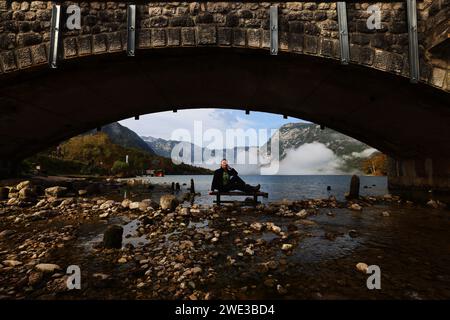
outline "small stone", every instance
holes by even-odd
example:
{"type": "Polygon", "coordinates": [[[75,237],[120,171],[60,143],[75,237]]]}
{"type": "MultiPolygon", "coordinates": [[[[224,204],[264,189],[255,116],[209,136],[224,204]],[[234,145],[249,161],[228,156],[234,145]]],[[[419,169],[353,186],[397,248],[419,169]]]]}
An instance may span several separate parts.
{"type": "Polygon", "coordinates": [[[360,262],[360,264],[359,262],[356,266],[356,269],[361,272],[366,273],[368,268],[368,265],[365,263],[360,262]]]}
{"type": "Polygon", "coordinates": [[[115,201],[111,200],[108,200],[106,201],[102,204],[101,204],[99,209],[102,210],[106,210],[110,208],[114,205],[115,201]]]}
{"type": "Polygon", "coordinates": [[[276,280],[271,278],[268,279],[267,278],[264,282],[264,285],[268,287],[274,287],[274,286],[276,282],[276,280]]]}
{"type": "Polygon", "coordinates": [[[123,264],[127,262],[127,259],[125,257],[121,257],[117,262],[121,264],[123,264]]]}
{"type": "Polygon", "coordinates": [[[186,207],[182,208],[181,207],[180,213],[181,215],[186,216],[190,215],[190,208],[186,207]]]}
{"type": "Polygon", "coordinates": [[[281,249],[284,251],[288,251],[292,249],[293,247],[293,245],[291,244],[285,244],[287,243],[283,244],[281,249]]]}
{"type": "Polygon", "coordinates": [[[438,202],[434,200],[430,200],[427,202],[427,206],[435,209],[439,208],[438,202]]]}
{"type": "Polygon", "coordinates": [[[30,286],[34,286],[38,284],[42,281],[43,277],[43,273],[41,272],[31,271],[28,277],[28,283],[30,286]]]}
{"type": "Polygon", "coordinates": [[[358,232],[355,230],[349,230],[348,234],[349,234],[350,237],[354,238],[358,236],[358,232]]]}
{"type": "Polygon", "coordinates": [[[140,203],[141,202],[132,202],[130,203],[129,204],[129,209],[132,210],[139,209],[140,203]]]}
{"type": "Polygon", "coordinates": [[[384,211],[383,213],[382,211],[382,216],[385,217],[389,217],[390,215],[390,213],[386,211],[384,211]]]}
{"type": "Polygon", "coordinates": [[[358,204],[355,203],[351,205],[350,208],[351,210],[360,211],[362,210],[362,207],[358,204]]]}
{"type": "Polygon", "coordinates": [[[85,189],[80,189],[79,191],[78,189],[78,194],[79,196],[83,196],[87,195],[88,191],[85,189]]]}
{"type": "Polygon", "coordinates": [[[20,190],[26,187],[28,187],[32,184],[31,183],[28,179],[27,181],[23,181],[16,185],[15,189],[18,190],[20,190]]]}
{"type": "Polygon", "coordinates": [[[99,215],[99,218],[104,219],[105,219],[109,216],[109,212],[105,212],[105,213],[99,215]]]}
{"type": "Polygon", "coordinates": [[[176,197],[176,196],[169,194],[165,194],[167,195],[162,195],[160,199],[160,205],[162,210],[169,210],[173,211],[178,206],[179,202],[176,197]]]}
{"type": "Polygon", "coordinates": [[[8,238],[11,235],[15,233],[13,230],[2,230],[4,231],[0,232],[0,239],[4,238],[8,238]]]}
{"type": "Polygon", "coordinates": [[[219,241],[220,240],[216,237],[213,237],[211,240],[212,243],[215,243],[219,241]]]}
{"type": "Polygon", "coordinates": [[[60,266],[56,265],[57,264],[42,263],[41,264],[37,264],[35,267],[37,270],[46,273],[52,273],[56,271],[61,269],[60,266]]]}
{"type": "Polygon", "coordinates": [[[284,295],[288,292],[287,291],[282,285],[278,284],[277,286],[277,290],[279,294],[284,295]]]}
{"type": "Polygon", "coordinates": [[[66,193],[67,189],[66,187],[56,186],[54,187],[52,187],[45,189],[45,195],[48,197],[60,197],[64,195],[66,193]]]}
{"type": "Polygon", "coordinates": [[[263,227],[261,223],[257,222],[255,222],[253,223],[249,226],[253,229],[257,231],[261,231],[262,227],[263,227]]]}
{"type": "Polygon", "coordinates": [[[21,263],[23,262],[21,262],[17,260],[4,260],[2,263],[3,265],[11,267],[15,267],[23,264],[21,263]]]}
{"type": "Polygon", "coordinates": [[[267,225],[267,229],[270,230],[275,233],[278,234],[281,232],[281,228],[277,226],[272,223],[268,222],[267,225]]]}
{"type": "Polygon", "coordinates": [[[129,208],[130,204],[131,204],[131,200],[127,199],[125,199],[121,202],[121,206],[124,208],[129,208]]]}
{"type": "Polygon", "coordinates": [[[304,209],[303,209],[297,213],[296,216],[302,219],[306,218],[308,215],[307,211],[304,209]]]}

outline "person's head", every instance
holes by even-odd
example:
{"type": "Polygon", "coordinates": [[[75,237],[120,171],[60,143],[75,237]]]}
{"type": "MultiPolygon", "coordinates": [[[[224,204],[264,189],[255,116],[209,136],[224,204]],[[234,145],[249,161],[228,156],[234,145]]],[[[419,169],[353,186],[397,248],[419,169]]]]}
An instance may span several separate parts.
{"type": "Polygon", "coordinates": [[[228,167],[228,163],[226,159],[223,159],[221,162],[221,168],[223,169],[227,169],[228,167]]]}

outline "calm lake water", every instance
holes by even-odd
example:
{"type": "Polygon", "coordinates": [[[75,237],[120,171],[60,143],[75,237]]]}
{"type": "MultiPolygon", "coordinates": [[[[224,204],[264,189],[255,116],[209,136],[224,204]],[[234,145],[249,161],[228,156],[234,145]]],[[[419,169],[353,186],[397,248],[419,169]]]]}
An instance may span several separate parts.
{"type": "MultiPolygon", "coordinates": [[[[240,177],[248,183],[252,185],[261,184],[261,190],[269,193],[268,199],[262,199],[263,202],[280,200],[284,199],[293,200],[297,200],[313,198],[327,198],[333,194],[339,200],[344,200],[344,194],[348,192],[351,178],[351,175],[307,175],[289,176],[285,175],[261,176],[246,176],[244,175],[240,177]],[[331,190],[327,191],[327,186],[331,186],[331,190]]],[[[196,191],[201,193],[200,197],[196,198],[196,203],[205,203],[212,204],[213,197],[208,196],[212,180],[212,175],[171,175],[163,177],[142,177],[152,183],[169,185],[173,182],[179,182],[182,190],[187,190],[190,185],[190,179],[194,179],[196,191]]],[[[361,188],[361,195],[383,195],[388,193],[387,186],[387,177],[360,176],[361,188]]]]}

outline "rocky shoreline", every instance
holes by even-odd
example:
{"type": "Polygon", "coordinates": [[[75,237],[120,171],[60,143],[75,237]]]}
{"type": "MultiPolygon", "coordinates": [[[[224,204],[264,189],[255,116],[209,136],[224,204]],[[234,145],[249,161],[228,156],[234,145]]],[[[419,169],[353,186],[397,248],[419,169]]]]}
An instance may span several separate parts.
{"type": "MultiPolygon", "coordinates": [[[[325,299],[339,297],[362,298],[368,293],[364,289],[364,250],[358,247],[367,242],[369,227],[357,221],[371,218],[375,224],[391,224],[397,215],[396,208],[417,208],[421,206],[390,195],[379,197],[361,197],[357,200],[340,202],[334,198],[297,201],[281,201],[259,205],[255,208],[243,207],[238,203],[220,207],[194,204],[190,195],[185,193],[171,194],[167,186],[148,186],[135,181],[118,181],[112,179],[99,182],[71,181],[50,186],[33,181],[23,181],[11,187],[0,188],[0,298],[7,299],[250,299],[261,298],[292,299],[300,298],[325,299]],[[139,201],[110,199],[107,189],[113,193],[126,185],[136,192],[147,190],[161,194],[159,202],[149,199],[139,201]],[[310,241],[317,241],[310,246],[336,246],[334,256],[310,263],[306,258],[310,241]],[[78,265],[81,271],[81,290],[69,290],[67,286],[67,266],[78,265]],[[341,217],[355,220],[359,229],[352,224],[337,227],[332,223],[341,217]],[[345,270],[338,279],[325,273],[329,269],[345,270]],[[120,234],[119,239],[109,241],[110,228],[115,228],[120,234]],[[328,282],[337,286],[330,289],[328,282]]],[[[399,292],[394,290],[381,293],[373,293],[375,298],[398,297],[399,292]]],[[[444,210],[445,204],[431,200],[427,206],[437,211],[444,210]]],[[[412,293],[403,293],[406,297],[415,298],[412,293]]],[[[444,281],[449,281],[447,274],[442,276],[444,281]]],[[[390,254],[395,255],[395,247],[390,254]]]]}

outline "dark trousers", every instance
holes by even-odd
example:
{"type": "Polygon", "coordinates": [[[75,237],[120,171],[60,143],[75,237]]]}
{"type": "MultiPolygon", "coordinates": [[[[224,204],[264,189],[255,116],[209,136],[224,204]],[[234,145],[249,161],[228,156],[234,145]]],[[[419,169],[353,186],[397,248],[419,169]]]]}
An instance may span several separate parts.
{"type": "Polygon", "coordinates": [[[222,187],[222,192],[227,192],[233,190],[237,190],[245,192],[250,192],[254,191],[253,187],[247,184],[238,176],[232,176],[228,184],[222,187]]]}

